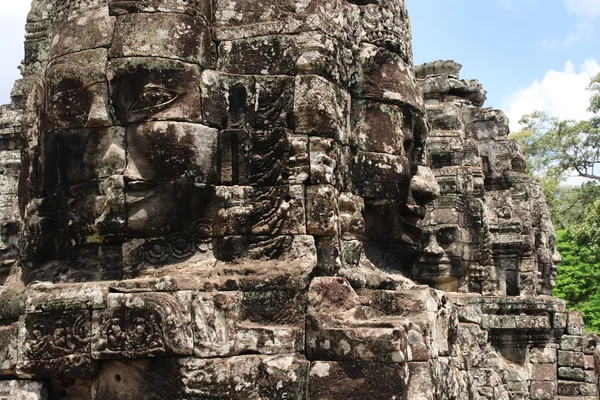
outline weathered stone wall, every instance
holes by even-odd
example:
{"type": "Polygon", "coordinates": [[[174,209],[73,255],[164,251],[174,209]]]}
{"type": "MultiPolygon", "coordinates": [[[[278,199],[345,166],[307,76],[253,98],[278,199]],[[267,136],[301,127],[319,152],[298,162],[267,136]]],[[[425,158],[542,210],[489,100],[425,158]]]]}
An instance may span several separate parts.
{"type": "Polygon", "coordinates": [[[18,207],[18,185],[20,169],[20,147],[22,134],[21,127],[21,112],[15,110],[10,106],[0,106],[0,185],[2,189],[0,193],[0,284],[3,284],[7,277],[11,267],[18,258],[18,236],[21,225],[21,219],[18,207]]]}
{"type": "MultiPolygon", "coordinates": [[[[508,137],[507,119],[501,112],[481,108],[486,94],[476,81],[460,80],[458,64],[440,61],[413,69],[410,26],[404,1],[323,0],[259,2],[255,0],[34,0],[28,19],[22,80],[14,87],[12,111],[2,111],[0,128],[13,132],[22,163],[11,164],[11,189],[19,168],[18,202],[13,193],[0,218],[20,221],[19,257],[0,289],[0,399],[428,399],[596,399],[595,340],[585,337],[582,318],[550,295],[554,277],[554,235],[539,185],[525,175],[523,156],[508,137]]],[[[14,259],[15,239],[4,239],[14,259]]]]}

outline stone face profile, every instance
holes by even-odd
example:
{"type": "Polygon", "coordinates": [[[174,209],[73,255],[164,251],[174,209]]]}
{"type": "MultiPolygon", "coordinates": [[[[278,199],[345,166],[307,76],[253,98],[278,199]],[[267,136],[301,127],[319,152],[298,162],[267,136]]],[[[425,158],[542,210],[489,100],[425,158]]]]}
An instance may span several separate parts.
{"type": "Polygon", "coordinates": [[[432,399],[597,399],[594,340],[585,336],[583,320],[550,295],[556,272],[555,236],[540,186],[524,173],[524,155],[508,137],[508,124],[503,112],[482,108],[486,93],[477,81],[459,79],[460,65],[445,61],[413,67],[411,30],[404,1],[327,0],[258,2],[254,0],[34,0],[28,17],[23,78],[15,84],[11,105],[0,108],[0,229],[0,399],[432,399]]]}

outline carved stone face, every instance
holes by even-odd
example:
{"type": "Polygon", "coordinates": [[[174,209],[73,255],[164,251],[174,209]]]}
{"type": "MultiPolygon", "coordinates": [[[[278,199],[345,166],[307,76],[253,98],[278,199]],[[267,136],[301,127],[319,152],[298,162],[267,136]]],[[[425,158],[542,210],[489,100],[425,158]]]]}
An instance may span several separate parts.
{"type": "Polygon", "coordinates": [[[465,280],[471,273],[471,266],[477,269],[480,264],[485,264],[489,256],[489,230],[482,201],[476,197],[470,196],[459,198],[446,195],[440,199],[428,215],[421,239],[423,246],[422,254],[413,271],[416,280],[448,292],[465,291],[477,291],[478,287],[465,280]]]}
{"type": "Polygon", "coordinates": [[[417,248],[426,204],[437,196],[438,186],[423,157],[428,128],[422,100],[413,75],[408,23],[403,2],[365,4],[343,1],[301,3],[283,2],[265,5],[272,13],[257,15],[245,8],[239,21],[228,11],[250,3],[219,1],[213,11],[202,2],[167,1],[157,10],[157,2],[109,1],[106,6],[98,6],[56,24],[44,83],[46,100],[41,137],[44,149],[44,184],[58,233],[58,256],[91,245],[123,247],[125,260],[143,259],[153,264],[167,265],[181,259],[179,248],[208,246],[218,260],[235,260],[237,254],[273,257],[285,253],[295,236],[341,237],[366,243],[394,247],[396,256],[417,248]],[[358,201],[359,222],[347,232],[338,222],[342,194],[358,201]],[[274,15],[297,22],[283,26],[274,15]],[[234,26],[244,26],[245,34],[239,38],[234,26]],[[324,22],[315,32],[308,28],[317,21],[324,22]],[[78,42],[87,31],[94,34],[78,42]],[[92,14],[96,23],[84,17],[92,14]]]}
{"type": "MultiPolygon", "coordinates": [[[[114,39],[108,51],[103,48],[65,54],[65,38],[74,24],[64,24],[55,30],[55,57],[48,66],[46,74],[46,115],[42,135],[45,151],[45,181],[56,215],[63,227],[63,245],[108,244],[136,237],[152,237],[184,230],[206,207],[206,196],[212,191],[201,185],[217,183],[217,130],[200,124],[202,117],[200,94],[200,62],[204,61],[207,35],[206,28],[191,16],[183,14],[131,14],[117,17],[114,39]],[[160,38],[146,43],[148,27],[156,28],[160,38]]],[[[116,18],[105,16],[114,23],[116,18]]]]}

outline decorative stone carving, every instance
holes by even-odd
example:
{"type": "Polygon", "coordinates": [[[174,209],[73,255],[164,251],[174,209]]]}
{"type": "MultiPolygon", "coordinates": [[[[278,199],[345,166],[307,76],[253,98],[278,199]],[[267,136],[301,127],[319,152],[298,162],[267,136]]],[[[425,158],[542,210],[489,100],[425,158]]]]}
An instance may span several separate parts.
{"type": "Polygon", "coordinates": [[[181,291],[173,295],[162,293],[114,294],[108,295],[108,303],[105,309],[93,312],[93,335],[92,356],[96,359],[123,358],[141,358],[180,354],[181,355],[191,355],[193,346],[190,305],[191,301],[191,293],[181,291]]]}
{"type": "Polygon", "coordinates": [[[90,352],[91,340],[91,313],[86,311],[63,312],[39,314],[27,314],[21,318],[19,325],[19,360],[17,366],[17,374],[22,377],[31,378],[46,378],[57,375],[70,378],[87,378],[94,375],[95,371],[90,352]]]}

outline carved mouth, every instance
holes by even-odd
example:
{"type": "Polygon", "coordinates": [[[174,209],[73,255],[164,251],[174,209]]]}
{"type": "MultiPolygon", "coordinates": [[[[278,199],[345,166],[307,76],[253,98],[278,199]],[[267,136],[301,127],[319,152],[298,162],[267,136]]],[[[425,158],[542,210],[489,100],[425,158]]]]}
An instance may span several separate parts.
{"type": "Polygon", "coordinates": [[[418,229],[420,235],[422,228],[422,222],[425,217],[427,210],[425,206],[417,205],[405,204],[400,207],[400,213],[403,223],[408,226],[418,229]]]}
{"type": "Polygon", "coordinates": [[[157,184],[146,181],[138,180],[133,181],[126,182],[126,203],[133,204],[144,200],[154,196],[157,184]]]}
{"type": "Polygon", "coordinates": [[[422,265],[451,265],[453,261],[449,258],[445,257],[431,257],[423,256],[417,260],[417,264],[422,265]]]}
{"type": "Polygon", "coordinates": [[[149,191],[155,188],[157,184],[146,181],[140,180],[133,180],[135,181],[131,181],[127,182],[126,187],[128,192],[129,191],[138,192],[149,191]]]}

